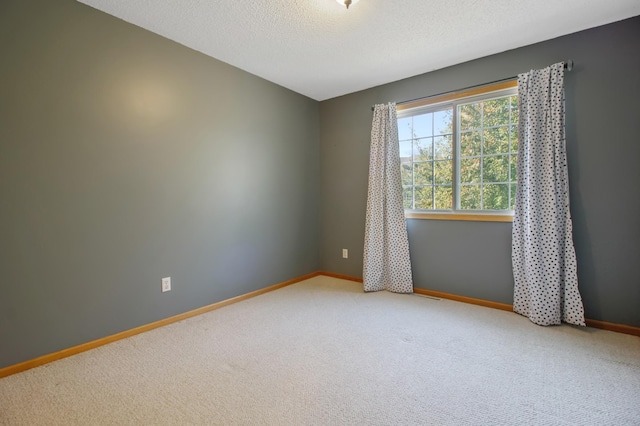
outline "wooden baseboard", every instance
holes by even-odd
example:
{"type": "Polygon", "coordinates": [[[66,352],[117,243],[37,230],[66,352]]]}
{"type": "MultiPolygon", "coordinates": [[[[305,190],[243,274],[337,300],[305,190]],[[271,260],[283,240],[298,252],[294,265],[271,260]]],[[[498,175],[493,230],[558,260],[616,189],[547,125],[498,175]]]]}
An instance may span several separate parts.
{"type": "MultiPolygon", "coordinates": [[[[261,289],[170,317],[79,345],[6,367],[0,369],[0,378],[8,376],[39,366],[77,354],[120,340],[186,319],[212,311],[292,284],[321,275],[363,283],[363,278],[324,271],[318,271],[261,289]]],[[[414,292],[418,294],[445,299],[508,311],[512,311],[512,305],[430,290],[419,288],[414,288],[414,292]]],[[[640,336],[640,327],[612,323],[596,320],[586,319],[587,326],[631,335],[640,336]]]]}
{"type": "Polygon", "coordinates": [[[336,278],[341,279],[358,282],[361,283],[363,282],[363,279],[358,277],[347,275],[335,273],[325,271],[321,271],[317,274],[336,278]]]}
{"type": "Polygon", "coordinates": [[[224,307],[292,284],[320,275],[319,271],[308,274],[258,290],[225,300],[177,315],[127,330],[59,351],[6,367],[0,369],[0,378],[11,375],[58,360],[96,348],[123,339],[161,327],[224,307]]]}
{"type": "Polygon", "coordinates": [[[590,327],[611,331],[638,336],[640,337],[640,327],[636,327],[622,324],[619,324],[602,321],[589,319],[585,319],[586,325],[590,327]]]}
{"type": "Polygon", "coordinates": [[[512,305],[508,304],[463,296],[456,295],[442,292],[436,291],[420,288],[414,288],[414,293],[427,296],[445,299],[492,308],[506,311],[513,312],[513,308],[512,305]]]}
{"type": "MultiPolygon", "coordinates": [[[[427,296],[457,301],[506,311],[513,312],[513,305],[502,303],[462,296],[436,291],[420,288],[414,288],[415,293],[427,296]]],[[[586,325],[590,327],[632,335],[640,336],[640,327],[636,327],[622,324],[619,324],[596,320],[586,319],[586,325]]],[[[359,282],[363,282],[363,278],[323,271],[320,271],[319,274],[341,279],[359,282]]]]}
{"type": "MultiPolygon", "coordinates": [[[[513,311],[512,305],[467,297],[420,288],[414,288],[414,293],[427,296],[451,300],[472,304],[508,311],[513,311]]],[[[324,271],[320,271],[319,274],[326,276],[363,283],[363,278],[359,277],[335,273],[324,271]]]]}

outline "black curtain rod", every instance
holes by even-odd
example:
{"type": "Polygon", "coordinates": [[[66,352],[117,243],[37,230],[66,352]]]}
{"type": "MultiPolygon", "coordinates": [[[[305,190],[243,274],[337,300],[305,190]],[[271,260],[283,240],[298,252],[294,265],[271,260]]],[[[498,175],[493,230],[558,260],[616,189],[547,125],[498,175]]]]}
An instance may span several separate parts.
{"type": "MultiPolygon", "coordinates": [[[[396,104],[398,105],[415,102],[421,100],[428,99],[428,98],[440,96],[463,91],[479,87],[511,80],[517,78],[517,75],[489,82],[477,85],[467,87],[451,91],[444,92],[415,99],[398,102],[396,104]]],[[[564,67],[568,72],[572,71],[574,64],[573,60],[569,59],[564,63],[564,67]]],[[[372,106],[370,110],[374,111],[374,106],[372,106]]]]}

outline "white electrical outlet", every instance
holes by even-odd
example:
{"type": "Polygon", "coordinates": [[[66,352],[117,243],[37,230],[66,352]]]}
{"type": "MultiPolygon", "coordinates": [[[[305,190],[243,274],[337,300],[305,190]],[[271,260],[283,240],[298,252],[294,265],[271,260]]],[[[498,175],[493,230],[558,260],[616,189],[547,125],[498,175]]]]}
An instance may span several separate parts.
{"type": "Polygon", "coordinates": [[[342,257],[345,259],[349,258],[348,257],[348,249],[342,249],[342,257]]]}
{"type": "Polygon", "coordinates": [[[162,278],[162,292],[166,292],[171,291],[171,278],[169,277],[164,277],[166,278],[162,278]]]}

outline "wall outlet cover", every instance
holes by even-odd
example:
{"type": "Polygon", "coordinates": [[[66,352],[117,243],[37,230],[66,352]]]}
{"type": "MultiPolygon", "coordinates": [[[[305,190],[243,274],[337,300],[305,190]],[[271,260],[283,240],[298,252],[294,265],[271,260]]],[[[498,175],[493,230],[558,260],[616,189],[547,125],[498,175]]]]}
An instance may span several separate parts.
{"type": "Polygon", "coordinates": [[[162,278],[162,292],[166,292],[171,291],[171,278],[169,277],[164,277],[166,278],[162,278]]]}

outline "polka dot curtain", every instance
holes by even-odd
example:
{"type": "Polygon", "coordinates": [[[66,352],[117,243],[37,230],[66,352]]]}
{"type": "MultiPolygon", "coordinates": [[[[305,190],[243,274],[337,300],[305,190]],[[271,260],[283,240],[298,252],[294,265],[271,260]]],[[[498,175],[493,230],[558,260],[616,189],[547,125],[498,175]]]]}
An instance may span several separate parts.
{"type": "Polygon", "coordinates": [[[369,175],[363,269],[364,290],[368,292],[386,290],[398,293],[413,293],[413,287],[408,239],[403,205],[396,109],[395,103],[374,105],[371,138],[369,175]]]}
{"type": "Polygon", "coordinates": [[[583,304],[578,288],[576,257],[572,237],[572,224],[569,206],[569,191],[565,136],[564,63],[559,63],[541,70],[533,70],[518,76],[519,109],[520,113],[517,173],[518,179],[513,224],[512,247],[512,259],[515,285],[514,292],[514,311],[529,318],[533,322],[540,325],[551,325],[563,322],[585,326],[583,304]]]}

